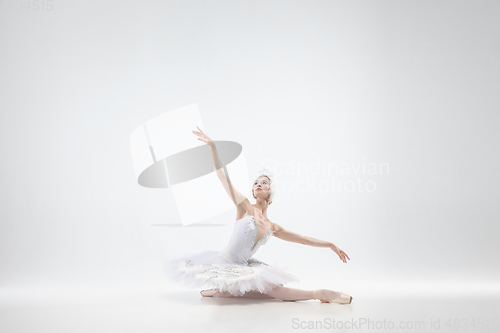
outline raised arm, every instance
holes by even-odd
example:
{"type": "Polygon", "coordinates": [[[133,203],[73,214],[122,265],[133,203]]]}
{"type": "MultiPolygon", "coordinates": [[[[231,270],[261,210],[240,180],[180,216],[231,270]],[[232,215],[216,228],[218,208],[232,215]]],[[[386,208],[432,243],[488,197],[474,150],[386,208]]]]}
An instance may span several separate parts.
{"type": "Polygon", "coordinates": [[[330,242],[321,240],[311,237],[301,235],[290,231],[278,224],[274,223],[275,229],[274,236],[283,240],[296,243],[317,247],[325,247],[329,248],[336,253],[345,264],[348,261],[345,259],[350,259],[344,251],[339,248],[334,244],[330,242]]]}
{"type": "Polygon", "coordinates": [[[236,189],[233,185],[228,175],[227,170],[221,161],[215,144],[198,126],[199,132],[192,130],[199,138],[197,139],[206,143],[210,146],[215,172],[222,184],[226,192],[230,198],[237,207],[246,211],[252,211],[252,206],[248,199],[238,191],[236,189]]]}

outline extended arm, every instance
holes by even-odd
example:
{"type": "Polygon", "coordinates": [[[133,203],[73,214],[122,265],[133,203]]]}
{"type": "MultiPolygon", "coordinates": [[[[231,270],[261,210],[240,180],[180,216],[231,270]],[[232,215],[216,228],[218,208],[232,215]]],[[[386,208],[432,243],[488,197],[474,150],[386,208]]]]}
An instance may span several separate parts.
{"type": "Polygon", "coordinates": [[[301,235],[290,231],[275,223],[275,229],[274,236],[283,240],[310,246],[319,247],[331,247],[333,244],[330,242],[324,241],[311,237],[301,235]]]}
{"type": "Polygon", "coordinates": [[[202,130],[198,128],[200,132],[192,131],[199,136],[198,140],[202,141],[208,144],[210,147],[215,171],[225,190],[235,205],[245,211],[251,211],[251,204],[247,198],[238,191],[236,189],[233,185],[228,175],[227,170],[221,161],[215,144],[202,130]]]}
{"type": "Polygon", "coordinates": [[[321,240],[311,237],[301,235],[287,230],[278,224],[274,223],[275,229],[274,236],[283,240],[316,247],[325,247],[329,248],[333,251],[339,255],[340,259],[345,263],[347,262],[346,259],[350,259],[344,251],[339,248],[334,244],[330,242],[321,240]]]}
{"type": "Polygon", "coordinates": [[[227,169],[223,165],[221,161],[215,145],[212,140],[209,145],[210,145],[213,162],[215,171],[225,190],[235,205],[237,206],[241,204],[244,206],[246,205],[246,201],[250,206],[250,203],[247,198],[240,193],[233,185],[227,172],[227,169]]]}

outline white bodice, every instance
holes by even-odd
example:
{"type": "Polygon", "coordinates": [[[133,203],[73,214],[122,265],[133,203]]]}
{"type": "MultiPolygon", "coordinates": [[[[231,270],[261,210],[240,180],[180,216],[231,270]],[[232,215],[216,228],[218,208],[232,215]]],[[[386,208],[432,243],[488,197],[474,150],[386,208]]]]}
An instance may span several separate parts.
{"type": "Polygon", "coordinates": [[[227,246],[223,250],[218,253],[218,255],[235,263],[244,264],[255,254],[260,247],[266,243],[269,238],[275,232],[271,230],[265,234],[260,239],[256,240],[258,231],[257,222],[254,216],[248,215],[236,221],[234,227],[232,235],[227,246]]]}

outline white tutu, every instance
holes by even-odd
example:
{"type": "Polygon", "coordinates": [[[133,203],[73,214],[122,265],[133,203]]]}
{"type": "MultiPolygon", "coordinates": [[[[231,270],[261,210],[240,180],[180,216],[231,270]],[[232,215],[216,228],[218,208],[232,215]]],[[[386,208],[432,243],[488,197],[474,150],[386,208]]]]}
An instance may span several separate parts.
{"type": "Polygon", "coordinates": [[[257,227],[255,218],[251,216],[246,216],[236,222],[228,247],[221,251],[206,250],[200,253],[192,253],[166,262],[165,271],[168,277],[177,282],[192,288],[215,289],[228,292],[239,297],[250,291],[257,291],[265,293],[277,286],[293,282],[299,282],[298,278],[286,271],[286,269],[277,264],[270,265],[251,257],[261,245],[265,244],[274,231],[269,232],[256,242],[257,227]]]}

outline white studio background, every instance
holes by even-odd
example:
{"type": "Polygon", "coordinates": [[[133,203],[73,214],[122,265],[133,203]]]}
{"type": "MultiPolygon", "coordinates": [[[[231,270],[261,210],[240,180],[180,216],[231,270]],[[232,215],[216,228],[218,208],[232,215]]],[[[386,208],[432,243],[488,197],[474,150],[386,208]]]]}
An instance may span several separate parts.
{"type": "Polygon", "coordinates": [[[0,134],[1,138],[0,287],[30,288],[168,285],[161,268],[164,258],[180,254],[224,247],[232,231],[236,209],[210,221],[223,226],[188,228],[164,226],[180,222],[170,190],[139,187],[134,176],[129,143],[130,134],[137,126],[164,112],[197,102],[208,134],[215,140],[237,141],[244,147],[251,180],[263,164],[275,169],[279,184],[275,201],[268,211],[270,219],[292,231],[335,243],[347,252],[352,260],[344,265],[331,250],[287,243],[273,237],[256,255],[257,259],[285,264],[304,282],[295,286],[342,289],[368,283],[440,282],[446,285],[471,281],[482,283],[498,281],[500,269],[498,259],[500,161],[498,151],[500,48],[498,41],[500,3],[493,1],[119,1],[52,2],[52,11],[11,8],[9,1],[3,1],[0,13],[0,134]],[[347,166],[352,166],[346,174],[335,173],[328,165],[347,166]]]}

